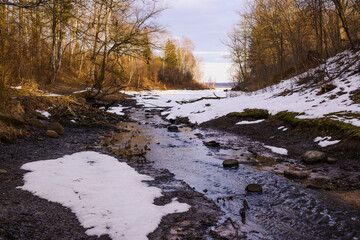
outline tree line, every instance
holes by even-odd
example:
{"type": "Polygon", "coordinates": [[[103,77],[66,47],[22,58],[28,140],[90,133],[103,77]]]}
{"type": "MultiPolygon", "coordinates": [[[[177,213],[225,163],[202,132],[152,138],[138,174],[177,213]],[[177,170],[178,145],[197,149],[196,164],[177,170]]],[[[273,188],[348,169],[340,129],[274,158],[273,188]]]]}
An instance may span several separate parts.
{"type": "Polygon", "coordinates": [[[347,48],[355,48],[359,42],[360,34],[360,0],[254,0],[244,12],[239,13],[240,19],[231,32],[226,43],[230,50],[230,54],[234,68],[233,77],[238,89],[247,91],[259,89],[276,83],[285,78],[289,78],[321,63],[326,59],[347,48]]]}
{"type": "Polygon", "coordinates": [[[182,46],[183,41],[176,42],[168,36],[166,41],[159,41],[159,36],[164,34],[162,27],[156,23],[156,17],[165,10],[157,0],[60,0],[0,0],[0,91],[10,85],[19,84],[52,85],[70,81],[86,83],[94,89],[94,98],[126,88],[151,88],[155,86],[171,87],[186,86],[185,82],[194,82],[198,76],[198,64],[192,54],[191,44],[187,42],[182,46]],[[166,50],[160,51],[164,45],[168,46],[169,41],[174,45],[175,56],[176,62],[171,61],[166,50]],[[159,56],[154,55],[154,50],[158,50],[159,56]]]}

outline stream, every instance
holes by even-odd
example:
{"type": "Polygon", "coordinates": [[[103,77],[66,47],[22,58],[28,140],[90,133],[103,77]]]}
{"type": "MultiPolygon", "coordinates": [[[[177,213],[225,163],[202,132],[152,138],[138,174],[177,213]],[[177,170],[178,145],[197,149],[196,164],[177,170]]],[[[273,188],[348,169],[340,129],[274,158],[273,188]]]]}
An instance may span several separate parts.
{"type": "Polygon", "coordinates": [[[243,137],[236,136],[232,134],[177,125],[179,132],[169,132],[167,128],[170,124],[161,118],[158,110],[146,110],[142,108],[135,108],[126,110],[134,122],[126,123],[119,123],[118,128],[123,131],[117,132],[111,148],[126,152],[122,154],[130,156],[130,160],[143,160],[151,163],[154,168],[167,169],[174,174],[176,178],[184,181],[196,190],[214,201],[225,213],[222,222],[229,218],[240,226],[240,231],[243,237],[249,239],[351,239],[355,240],[360,238],[360,211],[336,202],[320,190],[314,190],[306,188],[272,172],[265,171],[262,166],[276,164],[277,155],[265,150],[261,143],[255,142],[243,137]],[[254,149],[267,159],[261,166],[251,166],[251,164],[242,164],[237,168],[224,168],[222,162],[226,159],[248,159],[252,154],[250,149],[254,149]],[[247,185],[253,183],[261,185],[263,190],[262,194],[248,193],[245,189],[247,185]],[[222,148],[208,148],[203,142],[214,140],[219,142],[222,148]],[[242,218],[239,210],[244,207],[244,199],[250,207],[246,212],[246,219],[242,218]]]}

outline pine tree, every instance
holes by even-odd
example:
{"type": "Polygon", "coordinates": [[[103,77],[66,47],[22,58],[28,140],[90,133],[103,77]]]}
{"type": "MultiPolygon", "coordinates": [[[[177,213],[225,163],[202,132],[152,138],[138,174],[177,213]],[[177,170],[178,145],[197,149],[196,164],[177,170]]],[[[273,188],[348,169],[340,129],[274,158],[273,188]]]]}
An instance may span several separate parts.
{"type": "Polygon", "coordinates": [[[164,56],[165,62],[169,65],[176,67],[178,64],[177,56],[176,51],[176,47],[172,40],[170,39],[169,38],[166,42],[164,52],[164,56]]]}

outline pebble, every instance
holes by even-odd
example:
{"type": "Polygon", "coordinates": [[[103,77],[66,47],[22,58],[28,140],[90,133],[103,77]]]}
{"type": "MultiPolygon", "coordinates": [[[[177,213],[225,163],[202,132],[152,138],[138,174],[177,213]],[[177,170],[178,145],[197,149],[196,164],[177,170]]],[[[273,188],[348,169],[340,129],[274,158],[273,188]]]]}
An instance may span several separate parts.
{"type": "Polygon", "coordinates": [[[176,126],[170,126],[166,129],[170,132],[179,132],[179,128],[176,126]]]}
{"type": "Polygon", "coordinates": [[[307,151],[302,157],[303,162],[307,164],[312,164],[324,161],[327,157],[325,153],[320,151],[307,151]]]}
{"type": "Polygon", "coordinates": [[[237,167],[239,166],[239,162],[237,160],[233,159],[228,159],[230,160],[224,160],[223,163],[223,167],[226,168],[237,167]]]}
{"type": "Polygon", "coordinates": [[[326,161],[327,163],[332,164],[338,162],[338,159],[332,157],[328,157],[326,161]]]}
{"type": "Polygon", "coordinates": [[[284,172],[284,176],[288,178],[295,179],[303,179],[308,177],[308,173],[304,172],[305,171],[292,170],[288,169],[290,170],[285,170],[284,172]]]}
{"type": "Polygon", "coordinates": [[[220,148],[220,143],[219,143],[215,141],[204,142],[206,141],[203,142],[205,146],[215,148],[220,148]]]}
{"type": "Polygon", "coordinates": [[[262,186],[257,184],[249,184],[246,188],[245,190],[252,193],[262,193],[262,186]]]}
{"type": "Polygon", "coordinates": [[[55,131],[57,134],[62,135],[64,134],[64,130],[63,126],[59,123],[58,122],[54,122],[50,124],[47,129],[50,130],[55,131]]]}
{"type": "Polygon", "coordinates": [[[60,135],[56,132],[52,130],[47,130],[46,133],[47,136],[54,138],[58,138],[59,136],[60,135]]]}

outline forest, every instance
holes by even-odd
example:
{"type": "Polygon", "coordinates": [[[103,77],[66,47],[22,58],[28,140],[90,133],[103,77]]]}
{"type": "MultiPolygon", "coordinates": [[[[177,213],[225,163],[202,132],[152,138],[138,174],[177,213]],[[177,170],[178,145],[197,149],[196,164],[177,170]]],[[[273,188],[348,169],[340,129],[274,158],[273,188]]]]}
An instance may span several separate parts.
{"type": "Polygon", "coordinates": [[[93,88],[94,97],[99,97],[124,89],[133,89],[202,88],[196,81],[200,79],[199,63],[192,53],[194,47],[189,39],[175,39],[164,30],[162,26],[156,23],[156,18],[165,8],[156,0],[135,1],[131,0],[96,0],[92,1],[70,0],[4,1],[0,2],[0,87],[1,97],[4,98],[5,90],[11,86],[20,85],[35,89],[40,86],[44,89],[49,89],[68,84],[81,84],[93,88]]]}
{"type": "Polygon", "coordinates": [[[250,91],[260,89],[277,83],[283,79],[289,78],[324,63],[326,59],[348,48],[355,48],[359,42],[360,34],[360,1],[354,0],[254,0],[247,9],[239,13],[239,21],[230,33],[226,43],[230,50],[234,69],[233,79],[236,83],[236,89],[250,91]]]}

